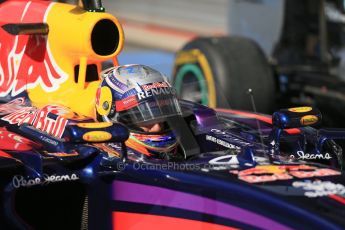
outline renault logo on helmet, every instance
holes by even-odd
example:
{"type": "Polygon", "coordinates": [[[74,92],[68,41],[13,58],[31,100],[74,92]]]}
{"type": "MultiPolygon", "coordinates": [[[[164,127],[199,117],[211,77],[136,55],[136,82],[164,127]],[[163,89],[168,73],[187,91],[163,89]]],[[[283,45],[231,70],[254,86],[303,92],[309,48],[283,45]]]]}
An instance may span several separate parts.
{"type": "Polygon", "coordinates": [[[166,88],[153,88],[149,90],[140,92],[137,95],[139,100],[143,99],[157,95],[162,95],[160,94],[169,95],[174,95],[176,94],[176,90],[174,88],[170,87],[166,88]]]}

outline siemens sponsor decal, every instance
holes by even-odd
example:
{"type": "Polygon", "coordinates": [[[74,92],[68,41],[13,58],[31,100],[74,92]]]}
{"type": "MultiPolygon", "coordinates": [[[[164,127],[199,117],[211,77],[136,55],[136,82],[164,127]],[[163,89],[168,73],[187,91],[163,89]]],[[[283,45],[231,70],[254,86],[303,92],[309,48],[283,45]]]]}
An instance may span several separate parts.
{"type": "Polygon", "coordinates": [[[231,142],[238,144],[242,146],[247,146],[251,144],[247,142],[232,134],[225,131],[224,131],[217,129],[211,129],[211,132],[222,138],[226,138],[231,140],[231,142]]]}
{"type": "Polygon", "coordinates": [[[232,142],[233,143],[229,143],[229,141],[226,141],[222,139],[210,135],[206,135],[206,140],[209,141],[213,142],[217,144],[225,147],[231,149],[235,149],[239,150],[242,148],[239,146],[247,146],[251,144],[231,134],[221,130],[217,129],[211,129],[211,132],[218,136],[219,136],[222,138],[226,138],[232,142]]]}
{"type": "Polygon", "coordinates": [[[219,139],[215,137],[208,135],[206,135],[206,140],[209,141],[216,143],[219,145],[223,146],[230,149],[239,149],[237,150],[241,149],[240,147],[224,141],[224,140],[219,139]]]}

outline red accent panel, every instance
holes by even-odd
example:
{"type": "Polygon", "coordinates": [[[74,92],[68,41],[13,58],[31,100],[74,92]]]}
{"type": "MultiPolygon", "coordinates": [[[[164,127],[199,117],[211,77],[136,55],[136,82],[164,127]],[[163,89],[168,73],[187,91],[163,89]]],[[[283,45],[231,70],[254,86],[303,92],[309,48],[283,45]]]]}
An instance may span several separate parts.
{"type": "Polygon", "coordinates": [[[53,66],[51,58],[46,49],[46,44],[47,36],[38,35],[34,36],[25,35],[15,36],[11,35],[1,28],[2,25],[10,23],[40,23],[44,22],[44,17],[51,2],[47,1],[5,1],[0,8],[0,53],[4,55],[0,55],[0,65],[2,69],[0,72],[0,76],[2,80],[2,84],[0,86],[0,96],[4,96],[10,94],[13,96],[25,91],[28,87],[32,88],[38,85],[40,85],[45,88],[52,88],[55,81],[61,79],[61,77],[53,66]]]}
{"type": "Polygon", "coordinates": [[[345,199],[339,196],[335,195],[329,195],[330,198],[339,202],[345,205],[345,199]]]}
{"type": "MultiPolygon", "coordinates": [[[[272,118],[268,116],[264,115],[257,114],[253,113],[245,112],[236,110],[224,109],[218,109],[217,107],[216,111],[221,112],[229,113],[239,115],[241,115],[245,117],[252,118],[262,121],[267,123],[272,124],[272,118]]],[[[295,128],[291,129],[287,129],[283,130],[285,131],[289,134],[299,134],[301,131],[299,129],[295,128]]]]}
{"type": "Polygon", "coordinates": [[[133,96],[130,96],[122,100],[119,100],[115,102],[116,104],[116,110],[119,111],[123,111],[134,107],[138,105],[138,101],[137,100],[136,95],[131,95],[133,96]]]}
{"type": "Polygon", "coordinates": [[[127,229],[136,230],[174,230],[191,229],[196,230],[200,229],[205,230],[234,230],[239,228],[234,228],[212,223],[205,222],[194,220],[163,216],[155,215],[121,212],[113,212],[113,229],[120,230],[129,230],[127,229]]]}
{"type": "Polygon", "coordinates": [[[8,158],[12,158],[12,159],[14,158],[10,155],[0,150],[0,157],[8,158]]]}
{"type": "Polygon", "coordinates": [[[37,148],[41,147],[39,145],[33,142],[28,139],[21,136],[15,133],[7,131],[3,129],[0,129],[0,149],[3,150],[8,150],[25,151],[32,150],[33,147],[37,148]]]}

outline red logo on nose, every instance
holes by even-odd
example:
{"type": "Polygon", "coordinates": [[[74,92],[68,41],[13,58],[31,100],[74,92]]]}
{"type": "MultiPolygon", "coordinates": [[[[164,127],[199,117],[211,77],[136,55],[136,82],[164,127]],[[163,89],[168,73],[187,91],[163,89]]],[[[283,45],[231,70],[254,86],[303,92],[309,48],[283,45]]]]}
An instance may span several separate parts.
{"type": "MultiPolygon", "coordinates": [[[[0,27],[0,96],[5,96],[11,94],[11,96],[17,95],[29,88],[33,88],[40,84],[45,91],[52,91],[58,88],[60,84],[66,79],[66,74],[59,69],[52,58],[47,42],[47,37],[40,35],[22,35],[16,36],[9,34],[0,27]]],[[[2,4],[0,11],[0,26],[9,23],[31,23],[44,22],[45,15],[48,11],[49,2],[45,3],[39,2],[16,2],[15,6],[10,1],[2,4]]]]}

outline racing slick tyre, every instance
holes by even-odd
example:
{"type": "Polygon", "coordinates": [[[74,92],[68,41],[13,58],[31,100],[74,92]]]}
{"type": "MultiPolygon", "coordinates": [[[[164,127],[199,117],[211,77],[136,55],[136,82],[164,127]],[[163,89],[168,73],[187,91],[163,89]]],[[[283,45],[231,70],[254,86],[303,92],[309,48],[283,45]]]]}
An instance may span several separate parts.
{"type": "Polygon", "coordinates": [[[264,113],[272,113],[274,106],[275,82],[271,68],[263,52],[255,42],[249,39],[241,37],[200,37],[186,44],[176,55],[176,57],[172,82],[175,87],[180,98],[196,102],[213,107],[238,109],[252,111],[253,107],[250,95],[247,90],[251,87],[257,111],[264,113]]]}

